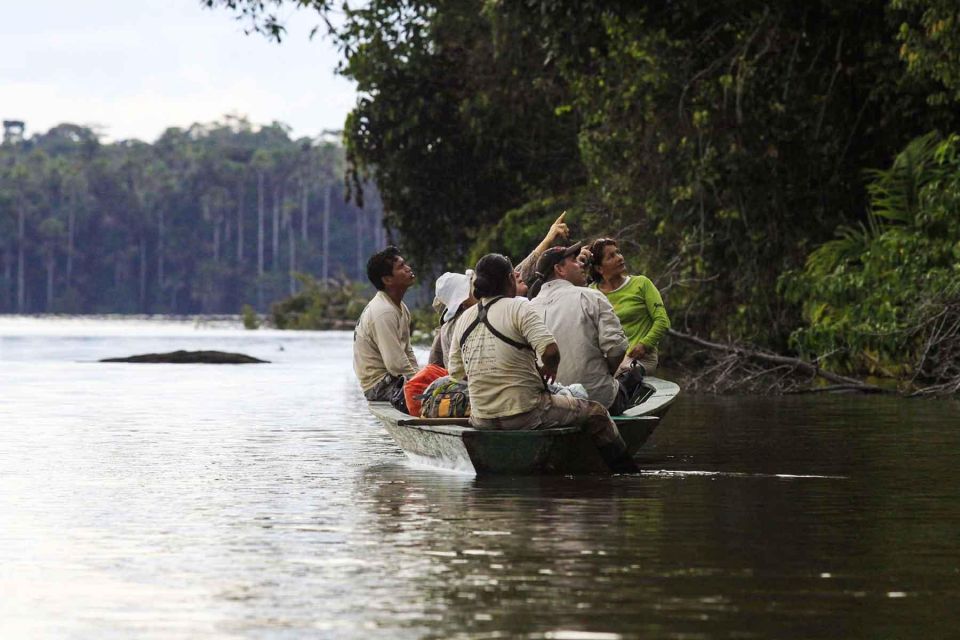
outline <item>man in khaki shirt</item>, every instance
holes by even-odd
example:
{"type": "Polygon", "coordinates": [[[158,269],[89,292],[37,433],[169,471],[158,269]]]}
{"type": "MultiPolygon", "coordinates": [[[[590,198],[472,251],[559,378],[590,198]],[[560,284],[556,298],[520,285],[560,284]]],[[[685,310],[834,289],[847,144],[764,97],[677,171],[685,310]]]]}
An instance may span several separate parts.
{"type": "Polygon", "coordinates": [[[626,446],[616,426],[603,406],[595,402],[548,393],[544,380],[554,380],[561,361],[559,347],[539,316],[526,299],[516,298],[516,282],[509,259],[499,254],[488,254],[477,263],[474,293],[479,302],[462,313],[455,326],[450,354],[449,371],[452,379],[467,379],[471,405],[470,424],[476,428],[513,430],[554,428],[582,422],[604,460],[615,472],[637,471],[636,465],[626,452],[626,446]],[[542,369],[537,367],[537,356],[543,361],[542,369]]]}
{"type": "Polygon", "coordinates": [[[367,276],[378,292],[366,306],[357,323],[354,335],[354,369],[368,401],[389,401],[391,393],[399,378],[409,378],[417,372],[418,366],[410,339],[410,312],[402,300],[406,290],[414,283],[415,275],[396,247],[391,246],[371,257],[367,264],[367,276]]]}
{"type": "Polygon", "coordinates": [[[607,407],[611,415],[620,415],[629,405],[629,401],[642,379],[642,371],[637,368],[617,378],[613,377],[629,346],[624,330],[611,304],[601,292],[586,287],[586,276],[580,260],[582,242],[569,247],[554,247],[543,253],[537,264],[535,281],[530,291],[534,297],[531,303],[562,348],[563,361],[557,371],[557,382],[566,385],[581,383],[587,391],[589,398],[607,407]]]}

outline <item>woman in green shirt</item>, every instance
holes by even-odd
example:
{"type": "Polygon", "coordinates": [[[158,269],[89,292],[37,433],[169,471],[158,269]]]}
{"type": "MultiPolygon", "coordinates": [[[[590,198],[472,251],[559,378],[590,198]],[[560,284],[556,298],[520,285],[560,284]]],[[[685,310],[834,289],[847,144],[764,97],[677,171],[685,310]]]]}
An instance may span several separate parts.
{"type": "Polygon", "coordinates": [[[591,274],[593,282],[589,285],[606,295],[621,323],[630,345],[619,371],[632,365],[634,361],[643,366],[646,374],[651,374],[658,365],[658,346],[662,337],[670,327],[670,321],[657,288],[647,277],[640,275],[628,276],[624,259],[615,240],[608,238],[602,238],[593,242],[590,248],[592,256],[591,274]]]}

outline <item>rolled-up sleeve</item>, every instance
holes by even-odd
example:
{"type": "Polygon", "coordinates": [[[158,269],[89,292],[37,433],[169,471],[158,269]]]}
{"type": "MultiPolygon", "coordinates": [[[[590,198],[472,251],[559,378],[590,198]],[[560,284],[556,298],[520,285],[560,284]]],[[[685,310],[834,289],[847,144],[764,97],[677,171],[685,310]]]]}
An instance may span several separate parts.
{"type": "Polygon", "coordinates": [[[546,326],[542,318],[532,305],[526,302],[516,306],[517,324],[523,336],[535,351],[538,356],[542,356],[545,349],[556,341],[553,335],[546,326]]]}
{"type": "Polygon", "coordinates": [[[526,258],[517,265],[516,265],[514,270],[520,274],[521,279],[525,282],[529,282],[533,280],[537,262],[541,254],[542,253],[535,248],[526,258]]]}

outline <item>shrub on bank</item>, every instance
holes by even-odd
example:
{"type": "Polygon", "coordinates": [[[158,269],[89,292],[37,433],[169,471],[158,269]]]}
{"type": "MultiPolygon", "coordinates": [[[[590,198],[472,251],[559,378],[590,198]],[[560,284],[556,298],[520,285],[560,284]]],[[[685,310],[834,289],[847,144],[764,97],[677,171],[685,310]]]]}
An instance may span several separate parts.
{"type": "Polygon", "coordinates": [[[271,308],[271,315],[274,326],[279,329],[314,330],[351,328],[359,317],[369,297],[370,287],[359,283],[333,279],[324,283],[306,274],[296,274],[303,288],[300,292],[273,304],[271,308]]]}
{"type": "Polygon", "coordinates": [[[889,169],[870,172],[870,208],[867,226],[839,228],[837,238],[812,251],[803,270],[782,277],[781,288],[788,300],[802,304],[806,325],[793,333],[792,343],[805,357],[820,356],[822,365],[854,373],[894,378],[919,389],[960,383],[960,179],[960,135],[954,134],[944,138],[933,132],[914,140],[899,154],[889,169]]]}

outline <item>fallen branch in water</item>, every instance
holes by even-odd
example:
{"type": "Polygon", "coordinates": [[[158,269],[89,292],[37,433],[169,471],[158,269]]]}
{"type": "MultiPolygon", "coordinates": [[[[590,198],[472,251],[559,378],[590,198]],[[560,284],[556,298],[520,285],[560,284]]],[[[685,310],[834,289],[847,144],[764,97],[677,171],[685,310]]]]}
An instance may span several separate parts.
{"type": "Polygon", "coordinates": [[[817,363],[736,345],[717,343],[671,329],[667,332],[672,337],[704,349],[724,354],[715,358],[717,363],[692,377],[692,386],[720,393],[733,390],[764,377],[779,374],[778,378],[765,385],[766,392],[793,393],[833,390],[852,390],[867,393],[884,393],[889,392],[878,386],[822,369],[817,363]],[[799,373],[808,376],[807,384],[818,377],[836,383],[830,387],[819,388],[804,386],[797,379],[799,373]],[[774,365],[767,368],[761,365],[774,365]]]}

